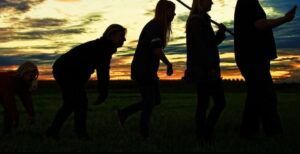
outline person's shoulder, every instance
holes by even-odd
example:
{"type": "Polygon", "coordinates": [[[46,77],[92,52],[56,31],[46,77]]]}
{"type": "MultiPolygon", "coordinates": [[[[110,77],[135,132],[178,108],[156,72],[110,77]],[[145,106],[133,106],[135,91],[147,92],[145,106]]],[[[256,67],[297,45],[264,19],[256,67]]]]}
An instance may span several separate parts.
{"type": "Polygon", "coordinates": [[[194,14],[190,15],[190,16],[188,20],[188,25],[187,23],[188,26],[201,25],[205,23],[206,21],[204,16],[199,14],[194,14]]]}
{"type": "Polygon", "coordinates": [[[154,20],[150,20],[146,25],[145,27],[154,27],[158,26],[158,22],[154,20]]]}
{"type": "Polygon", "coordinates": [[[161,25],[156,21],[154,20],[152,20],[148,22],[145,27],[146,30],[152,32],[152,31],[156,31],[161,29],[161,25]]]}
{"type": "Polygon", "coordinates": [[[208,19],[209,21],[210,17],[209,16],[201,13],[197,13],[190,15],[189,20],[195,22],[207,22],[208,19]]]}

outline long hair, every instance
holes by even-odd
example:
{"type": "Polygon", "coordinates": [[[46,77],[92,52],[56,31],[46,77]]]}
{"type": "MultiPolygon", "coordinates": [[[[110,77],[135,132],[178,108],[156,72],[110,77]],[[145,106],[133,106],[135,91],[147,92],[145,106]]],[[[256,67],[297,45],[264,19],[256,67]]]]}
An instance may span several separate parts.
{"type": "Polygon", "coordinates": [[[166,46],[168,41],[170,40],[170,36],[172,32],[171,22],[173,21],[168,21],[168,11],[173,10],[175,10],[175,6],[176,7],[174,3],[170,1],[166,0],[159,0],[159,1],[156,7],[154,20],[158,22],[162,28],[162,32],[164,35],[163,41],[164,47],[166,46]]]}

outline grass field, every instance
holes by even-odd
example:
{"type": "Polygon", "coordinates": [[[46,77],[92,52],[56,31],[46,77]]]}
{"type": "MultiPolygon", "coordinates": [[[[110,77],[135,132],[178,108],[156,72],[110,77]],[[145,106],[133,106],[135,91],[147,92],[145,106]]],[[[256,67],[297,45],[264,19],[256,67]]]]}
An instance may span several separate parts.
{"type": "MultiPolygon", "coordinates": [[[[32,126],[28,126],[26,122],[27,117],[23,108],[19,102],[19,107],[21,114],[21,121],[20,126],[11,136],[4,136],[0,138],[0,152],[71,152],[75,151],[88,152],[103,152],[105,151],[118,152],[128,151],[133,152],[137,151],[176,152],[186,151],[195,152],[212,152],[216,151],[220,152],[241,151],[254,152],[258,151],[265,152],[295,152],[300,151],[300,106],[299,85],[278,85],[278,90],[280,103],[279,106],[285,131],[285,137],[280,139],[271,139],[263,136],[251,141],[240,139],[238,135],[245,98],[245,89],[242,83],[225,83],[226,95],[228,104],[218,124],[216,131],[217,140],[215,146],[210,146],[202,145],[196,138],[194,134],[195,127],[194,122],[194,118],[196,103],[196,96],[191,88],[179,82],[166,82],[161,86],[163,104],[155,109],[152,120],[152,136],[148,141],[144,141],[140,138],[138,133],[139,127],[139,116],[138,114],[131,118],[126,124],[126,129],[122,129],[117,122],[117,118],[115,113],[116,109],[124,107],[139,100],[139,94],[135,85],[130,83],[125,82],[119,83],[112,83],[111,94],[105,105],[99,106],[89,105],[88,125],[88,129],[93,141],[86,142],[78,141],[73,132],[73,116],[66,122],[61,134],[62,140],[58,142],[45,138],[44,133],[47,128],[52,121],[55,113],[61,104],[61,98],[59,90],[55,84],[51,83],[42,83],[40,90],[34,94],[35,105],[37,114],[36,123],[32,126]]],[[[91,85],[88,90],[91,105],[95,100],[97,95],[96,91],[92,90],[93,85],[91,85]]],[[[2,128],[2,115],[0,120],[2,128]]]]}

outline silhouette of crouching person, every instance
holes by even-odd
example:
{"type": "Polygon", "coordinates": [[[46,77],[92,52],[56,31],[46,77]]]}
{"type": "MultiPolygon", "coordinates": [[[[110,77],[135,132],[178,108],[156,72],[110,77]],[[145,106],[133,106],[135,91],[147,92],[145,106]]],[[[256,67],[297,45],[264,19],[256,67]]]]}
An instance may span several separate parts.
{"type": "Polygon", "coordinates": [[[85,43],[74,48],[70,51],[59,58],[53,66],[53,74],[61,89],[64,103],[58,111],[52,124],[47,131],[47,136],[59,140],[59,132],[64,123],[70,115],[74,112],[75,124],[75,132],[80,140],[89,140],[90,138],[87,132],[86,124],[88,105],[88,100],[85,88],[87,83],[96,68],[97,74],[99,95],[97,103],[100,104],[105,101],[108,95],[108,89],[110,78],[110,66],[112,55],[116,53],[118,47],[122,47],[126,40],[125,36],[127,31],[123,26],[114,24],[108,27],[101,38],[85,43]]]}
{"type": "Polygon", "coordinates": [[[18,96],[23,104],[29,116],[28,120],[29,124],[33,124],[35,115],[34,111],[32,95],[32,91],[37,90],[37,81],[39,73],[36,65],[31,62],[26,62],[20,66],[17,71],[8,72],[4,72],[0,73],[0,103],[4,108],[4,127],[3,134],[11,134],[13,127],[17,127],[19,122],[19,114],[16,103],[15,96],[18,96]]]}

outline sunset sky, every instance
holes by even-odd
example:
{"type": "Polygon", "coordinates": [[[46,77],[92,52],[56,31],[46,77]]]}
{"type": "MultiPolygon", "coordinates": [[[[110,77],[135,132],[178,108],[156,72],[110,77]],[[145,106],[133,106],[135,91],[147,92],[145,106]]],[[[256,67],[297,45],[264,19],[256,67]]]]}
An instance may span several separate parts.
{"type": "MultiPolygon", "coordinates": [[[[122,49],[114,56],[112,66],[111,75],[112,79],[130,79],[130,66],[139,35],[144,25],[153,18],[153,11],[158,0],[0,0],[0,71],[16,70],[16,66],[26,61],[32,61],[38,64],[41,74],[41,79],[52,79],[51,68],[53,62],[62,54],[68,51],[73,47],[85,42],[99,38],[109,24],[117,23],[123,25],[128,28],[127,41],[122,49]]],[[[295,21],[284,26],[274,30],[278,47],[280,57],[274,62],[272,72],[276,80],[289,82],[294,81],[300,82],[300,21],[299,10],[295,21]]],[[[177,6],[177,16],[173,24],[173,31],[172,40],[166,50],[167,55],[174,64],[175,68],[175,74],[172,78],[168,78],[163,71],[166,68],[162,65],[160,75],[161,79],[182,79],[182,73],[185,69],[186,52],[185,45],[185,24],[189,11],[173,0],[177,6]]],[[[231,79],[234,78],[241,78],[234,61],[233,46],[233,39],[229,34],[227,40],[220,46],[222,62],[223,77],[231,79]]],[[[234,9],[236,4],[236,0],[214,0],[214,5],[210,14],[213,19],[226,24],[229,28],[233,28],[234,9]]],[[[260,0],[270,19],[281,16],[297,3],[300,7],[300,0],[260,0]]],[[[192,0],[182,0],[191,5],[192,0]]]]}

